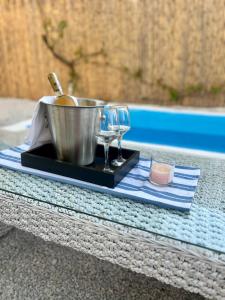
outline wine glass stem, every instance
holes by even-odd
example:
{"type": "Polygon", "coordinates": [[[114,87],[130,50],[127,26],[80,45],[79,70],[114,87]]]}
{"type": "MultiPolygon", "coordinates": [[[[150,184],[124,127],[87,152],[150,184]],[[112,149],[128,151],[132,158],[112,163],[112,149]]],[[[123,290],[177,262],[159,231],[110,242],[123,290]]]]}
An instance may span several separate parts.
{"type": "Polygon", "coordinates": [[[122,139],[122,135],[119,135],[118,138],[118,159],[119,161],[123,159],[122,156],[122,148],[121,143],[122,139]]]}
{"type": "Polygon", "coordinates": [[[106,170],[112,170],[110,169],[109,160],[109,156],[108,158],[109,152],[109,143],[104,143],[104,147],[105,159],[105,165],[104,170],[108,171],[106,170]]]}

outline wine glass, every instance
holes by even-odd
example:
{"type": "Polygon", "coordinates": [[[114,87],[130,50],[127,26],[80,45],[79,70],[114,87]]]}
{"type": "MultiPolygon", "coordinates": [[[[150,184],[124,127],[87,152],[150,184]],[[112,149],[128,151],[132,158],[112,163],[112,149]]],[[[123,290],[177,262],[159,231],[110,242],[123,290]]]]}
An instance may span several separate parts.
{"type": "Polygon", "coordinates": [[[112,165],[115,166],[120,166],[126,161],[122,156],[122,148],[121,143],[123,136],[130,128],[130,116],[128,108],[125,104],[125,106],[120,105],[122,106],[116,105],[118,106],[115,106],[117,113],[118,124],[117,129],[117,131],[115,126],[114,129],[115,130],[117,134],[118,146],[118,158],[112,161],[112,165]]]}
{"type": "Polygon", "coordinates": [[[104,145],[105,163],[105,165],[103,171],[106,172],[112,173],[114,171],[110,168],[109,161],[109,147],[113,140],[117,139],[117,135],[115,130],[118,126],[117,112],[115,107],[109,106],[105,106],[104,108],[100,108],[99,111],[100,111],[99,118],[99,124],[98,126],[96,135],[104,145]]]}

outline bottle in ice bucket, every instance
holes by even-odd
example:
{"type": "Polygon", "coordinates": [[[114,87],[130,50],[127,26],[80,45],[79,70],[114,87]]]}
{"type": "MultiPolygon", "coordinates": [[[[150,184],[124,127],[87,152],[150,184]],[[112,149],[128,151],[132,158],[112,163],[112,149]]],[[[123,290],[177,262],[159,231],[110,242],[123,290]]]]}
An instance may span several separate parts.
{"type": "Polygon", "coordinates": [[[62,87],[55,73],[49,73],[48,78],[51,85],[56,96],[56,98],[54,102],[55,105],[68,106],[78,106],[78,103],[75,97],[70,96],[63,93],[62,87]]]}

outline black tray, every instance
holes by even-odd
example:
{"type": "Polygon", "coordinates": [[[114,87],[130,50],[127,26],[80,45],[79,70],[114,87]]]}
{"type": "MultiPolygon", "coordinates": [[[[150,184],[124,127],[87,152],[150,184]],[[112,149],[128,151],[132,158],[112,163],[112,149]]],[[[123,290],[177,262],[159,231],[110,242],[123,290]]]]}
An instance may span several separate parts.
{"type": "MultiPolygon", "coordinates": [[[[104,148],[102,145],[98,145],[96,151],[95,160],[93,164],[86,166],[78,166],[68,162],[57,160],[56,152],[54,146],[51,144],[47,144],[36,148],[22,153],[21,156],[21,162],[22,166],[24,166],[64,176],[77,179],[88,182],[112,188],[116,186],[131,169],[136,165],[139,160],[139,156],[140,152],[135,150],[125,149],[122,150],[123,156],[126,160],[126,161],[122,166],[118,167],[111,167],[114,171],[113,173],[109,173],[103,172],[104,162],[104,148]]],[[[115,147],[110,147],[109,154],[109,160],[111,161],[117,157],[118,153],[118,149],[115,147]]]]}

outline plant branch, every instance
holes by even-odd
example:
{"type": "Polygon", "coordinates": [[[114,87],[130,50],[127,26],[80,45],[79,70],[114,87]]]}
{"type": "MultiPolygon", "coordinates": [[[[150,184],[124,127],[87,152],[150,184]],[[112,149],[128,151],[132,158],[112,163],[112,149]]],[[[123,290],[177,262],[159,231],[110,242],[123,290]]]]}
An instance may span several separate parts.
{"type": "Polygon", "coordinates": [[[42,38],[46,46],[51,52],[55,58],[62,62],[62,63],[66,65],[70,68],[73,68],[74,64],[72,60],[69,60],[67,59],[63,56],[56,52],[55,47],[50,44],[48,40],[46,35],[43,35],[42,38]]]}
{"type": "Polygon", "coordinates": [[[116,66],[108,63],[100,63],[95,61],[91,61],[90,64],[91,64],[102,67],[108,67],[112,69],[117,70],[117,71],[125,73],[126,75],[133,79],[140,80],[138,81],[145,85],[149,86],[153,86],[154,84],[140,77],[138,78],[136,78],[132,72],[130,70],[126,69],[123,67],[116,66]]]}

